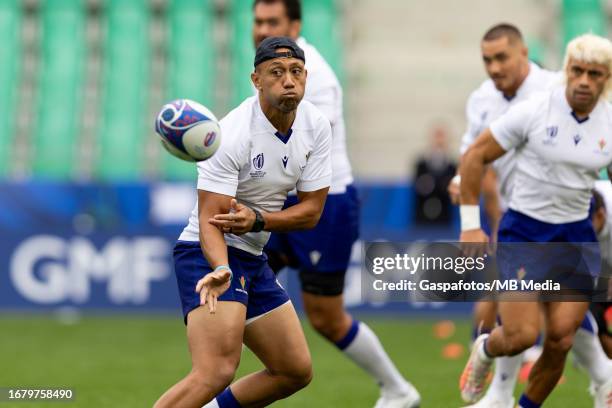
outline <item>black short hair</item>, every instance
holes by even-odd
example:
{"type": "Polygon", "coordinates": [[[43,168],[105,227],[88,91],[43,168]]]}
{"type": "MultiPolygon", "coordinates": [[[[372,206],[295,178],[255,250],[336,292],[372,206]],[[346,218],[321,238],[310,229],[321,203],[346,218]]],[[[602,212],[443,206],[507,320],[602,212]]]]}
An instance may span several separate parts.
{"type": "Polygon", "coordinates": [[[302,21],[302,17],[301,0],[255,0],[253,4],[253,9],[260,3],[271,4],[279,2],[285,5],[286,13],[290,21],[302,21]]]}
{"type": "Polygon", "coordinates": [[[495,25],[488,30],[483,36],[482,41],[491,41],[506,37],[508,38],[510,42],[518,41],[523,42],[523,37],[519,29],[515,26],[511,24],[507,23],[501,23],[495,25]]]}

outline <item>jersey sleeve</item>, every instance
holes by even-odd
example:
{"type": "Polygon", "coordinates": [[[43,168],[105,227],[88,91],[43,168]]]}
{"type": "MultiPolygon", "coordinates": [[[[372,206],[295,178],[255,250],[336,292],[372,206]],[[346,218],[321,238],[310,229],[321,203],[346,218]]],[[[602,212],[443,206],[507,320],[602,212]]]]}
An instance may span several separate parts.
{"type": "Polygon", "coordinates": [[[461,139],[460,154],[463,155],[473,143],[479,135],[484,129],[482,129],[482,120],[478,108],[477,96],[473,93],[468,99],[466,106],[466,114],[467,128],[461,139]]]}
{"type": "Polygon", "coordinates": [[[506,152],[526,142],[528,136],[529,128],[534,110],[537,110],[539,104],[533,102],[535,101],[531,99],[520,103],[512,107],[503,115],[491,123],[490,128],[494,138],[506,152]]]}
{"type": "Polygon", "coordinates": [[[331,127],[329,123],[325,118],[321,117],[315,140],[315,146],[308,157],[306,165],[296,186],[298,191],[305,192],[315,191],[330,186],[332,170],[331,165],[331,127]]]}
{"type": "Polygon", "coordinates": [[[307,90],[305,98],[307,100],[317,107],[332,125],[337,122],[341,114],[339,106],[341,106],[338,100],[341,96],[338,91],[334,86],[330,86],[316,87],[316,85],[312,88],[307,90]]]}
{"type": "Polygon", "coordinates": [[[240,166],[240,158],[241,144],[231,140],[231,130],[222,128],[223,139],[218,150],[212,157],[205,161],[198,163],[198,176],[197,189],[222,194],[234,197],[237,191],[240,166]]]}

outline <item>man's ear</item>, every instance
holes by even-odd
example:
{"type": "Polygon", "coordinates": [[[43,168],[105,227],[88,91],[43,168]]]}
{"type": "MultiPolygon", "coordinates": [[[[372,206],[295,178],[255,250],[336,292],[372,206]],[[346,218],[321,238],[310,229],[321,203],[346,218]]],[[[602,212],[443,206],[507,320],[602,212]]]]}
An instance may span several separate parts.
{"type": "Polygon", "coordinates": [[[302,23],[298,19],[294,21],[290,22],[289,33],[289,37],[295,39],[299,37],[301,30],[302,23]]]}
{"type": "Polygon", "coordinates": [[[261,82],[260,77],[256,69],[252,74],[251,72],[251,79],[254,86],[258,91],[261,91],[262,87],[261,86],[261,82]]]}

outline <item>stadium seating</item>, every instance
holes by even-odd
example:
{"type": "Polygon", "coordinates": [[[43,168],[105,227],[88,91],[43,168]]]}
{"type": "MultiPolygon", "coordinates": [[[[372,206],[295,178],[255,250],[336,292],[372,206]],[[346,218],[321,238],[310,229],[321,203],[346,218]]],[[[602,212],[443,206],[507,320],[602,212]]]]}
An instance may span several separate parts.
{"type": "Polygon", "coordinates": [[[43,2],[39,17],[40,23],[40,59],[38,67],[38,115],[33,138],[33,171],[35,175],[53,178],[67,178],[71,176],[75,165],[79,131],[81,124],[82,87],[84,75],[85,46],[84,42],[85,16],[84,3],[79,0],[56,0],[43,2]]]}
{"type": "Polygon", "coordinates": [[[10,158],[16,126],[16,108],[18,101],[18,87],[20,82],[21,66],[21,9],[19,0],[0,0],[0,38],[4,38],[3,45],[0,49],[0,91],[0,128],[0,176],[6,176],[10,169],[11,162],[10,158]]]}
{"type": "Polygon", "coordinates": [[[316,46],[319,51],[328,62],[334,70],[337,76],[342,80],[342,50],[341,25],[335,0],[310,0],[303,2],[303,25],[302,32],[307,41],[316,46]]]}
{"type": "Polygon", "coordinates": [[[104,25],[106,34],[103,51],[102,98],[100,117],[101,122],[98,143],[99,152],[94,172],[99,178],[117,180],[138,178],[142,173],[146,140],[152,133],[152,124],[147,122],[149,107],[148,97],[150,65],[149,16],[149,2],[145,0],[108,0],[106,4],[104,25]]]}
{"type": "Polygon", "coordinates": [[[230,82],[232,89],[231,88],[230,106],[236,106],[247,97],[253,94],[253,90],[249,75],[253,68],[254,48],[251,29],[253,20],[252,7],[252,2],[243,0],[231,0],[228,5],[229,9],[230,36],[231,68],[230,82]]]}
{"type": "MultiPolygon", "coordinates": [[[[601,0],[563,0],[562,26],[563,44],[563,48],[573,38],[581,34],[588,32],[592,32],[599,35],[606,35],[606,15],[601,0]]],[[[564,53],[564,49],[560,52],[564,53]]]]}
{"type": "MultiPolygon", "coordinates": [[[[174,0],[169,3],[167,11],[167,34],[166,45],[168,65],[167,78],[167,100],[186,98],[200,102],[214,111],[215,89],[216,76],[215,71],[215,65],[216,55],[213,29],[214,13],[212,0],[174,0]]],[[[165,153],[162,159],[163,175],[169,179],[184,179],[193,180],[195,176],[195,169],[193,164],[183,162],[165,153]]]]}

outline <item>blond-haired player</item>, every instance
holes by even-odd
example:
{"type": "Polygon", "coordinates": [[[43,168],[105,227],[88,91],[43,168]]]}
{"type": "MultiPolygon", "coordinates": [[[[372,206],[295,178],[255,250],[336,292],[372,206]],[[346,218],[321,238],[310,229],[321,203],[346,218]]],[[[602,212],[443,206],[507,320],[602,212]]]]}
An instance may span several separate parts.
{"type": "MultiPolygon", "coordinates": [[[[466,153],[461,166],[461,188],[462,242],[487,242],[488,238],[480,227],[478,201],[480,185],[486,164],[491,163],[509,150],[516,149],[515,179],[508,210],[500,224],[498,236],[499,243],[554,242],[576,243],[597,242],[588,214],[592,188],[598,177],[599,169],[612,165],[612,107],[604,100],[611,86],[612,44],[608,39],[587,33],[568,43],[564,65],[565,84],[537,95],[514,107],[484,130],[466,153]]],[[[495,358],[518,354],[532,345],[540,332],[540,307],[545,315],[545,337],[542,354],[534,366],[528,385],[519,402],[520,408],[536,408],[541,406],[560,378],[567,353],[572,346],[574,334],[584,318],[589,302],[529,301],[520,302],[500,302],[499,311],[503,325],[477,339],[461,379],[462,398],[476,402],[484,393],[486,377],[495,358]]],[[[502,267],[501,274],[504,279],[516,278],[516,269],[502,267]]],[[[528,270],[531,279],[541,279],[544,268],[535,268],[528,270]]],[[[597,274],[597,270],[586,263],[584,274],[597,274]]],[[[604,387],[600,387],[601,394],[610,394],[604,387]]]]}

